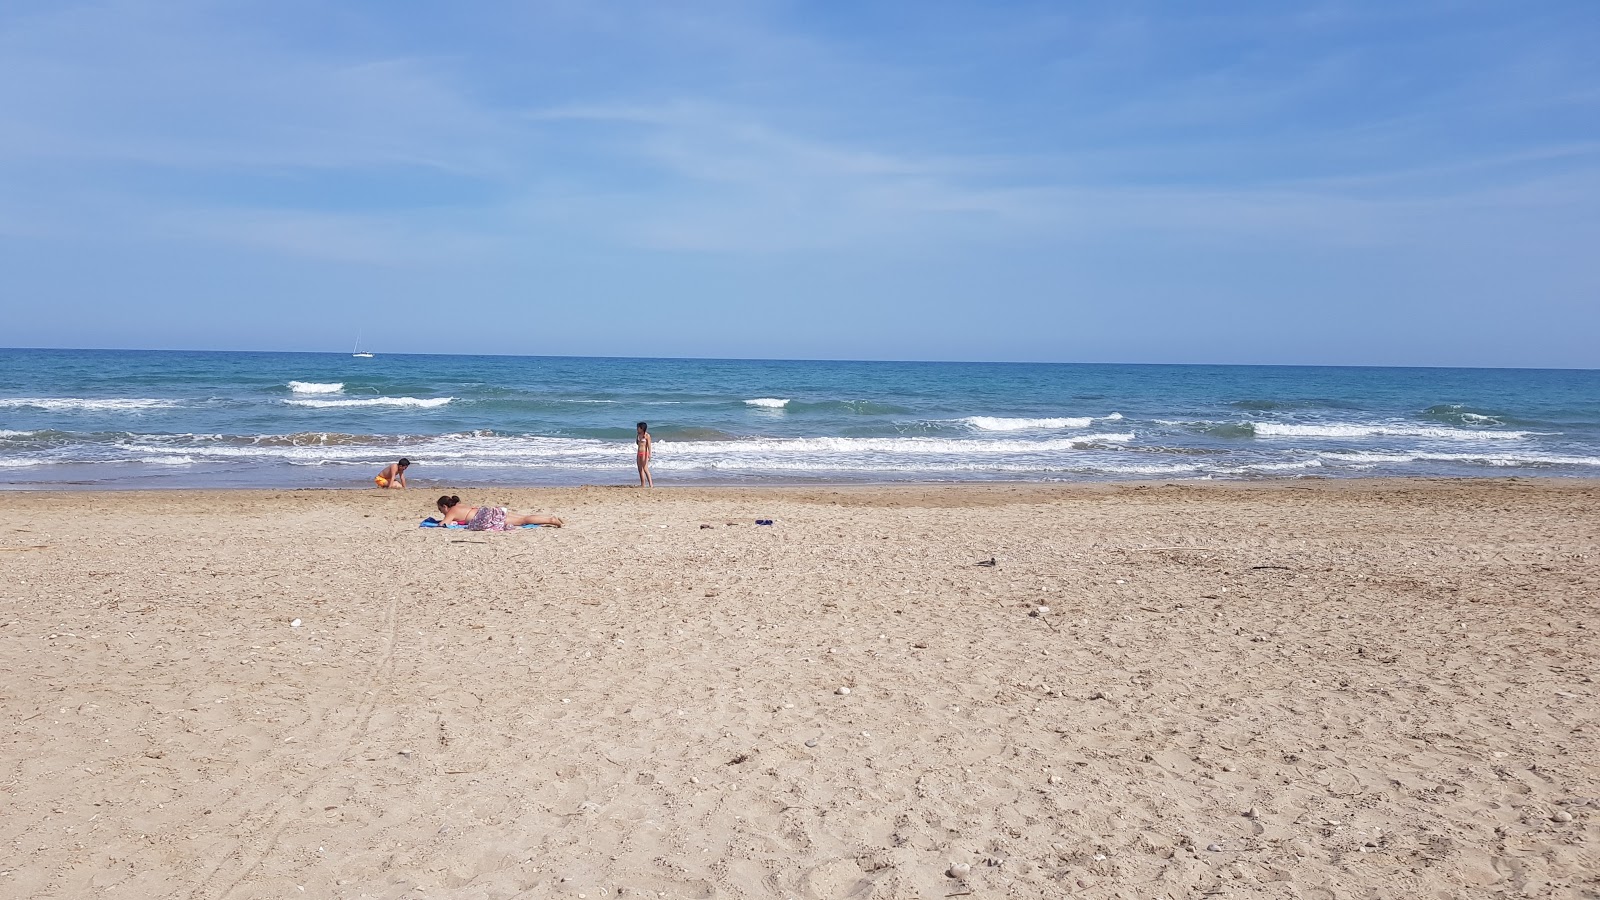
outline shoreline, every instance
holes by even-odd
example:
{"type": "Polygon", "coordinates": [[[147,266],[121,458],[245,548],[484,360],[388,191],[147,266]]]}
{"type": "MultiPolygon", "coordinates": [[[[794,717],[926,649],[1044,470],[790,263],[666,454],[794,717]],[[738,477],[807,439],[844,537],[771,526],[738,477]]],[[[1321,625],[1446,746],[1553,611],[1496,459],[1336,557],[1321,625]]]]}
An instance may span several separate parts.
{"type": "MultiPolygon", "coordinates": [[[[752,491],[863,490],[950,490],[1037,488],[1043,490],[1099,489],[1104,487],[1161,485],[1269,488],[1294,485],[1379,484],[1496,484],[1501,483],[1594,485],[1600,482],[1600,474],[1592,475],[1491,475],[1265,476],[1253,478],[1197,478],[1089,479],[1065,481],[994,480],[952,481],[917,481],[909,480],[818,482],[769,481],[758,483],[711,482],[665,482],[654,486],[656,490],[697,491],[748,490],[752,491]]],[[[274,494],[289,491],[311,491],[335,494],[391,493],[368,486],[287,485],[281,486],[118,486],[95,483],[74,484],[54,482],[31,484],[0,482],[0,496],[11,494],[34,496],[56,493],[67,495],[162,493],[274,494]]],[[[412,487],[395,493],[486,491],[546,492],[601,489],[639,489],[634,483],[515,484],[496,482],[462,482],[412,487]]]]}
{"type": "Polygon", "coordinates": [[[449,489],[466,500],[556,512],[567,527],[491,534],[416,528],[441,488],[0,492],[0,738],[1,894],[42,898],[178,896],[388,898],[427,896],[868,897],[903,900],[971,891],[978,896],[1484,896],[1519,893],[1578,900],[1600,890],[1600,547],[1600,483],[1516,476],[1499,479],[1286,479],[1252,482],[449,489]]]}

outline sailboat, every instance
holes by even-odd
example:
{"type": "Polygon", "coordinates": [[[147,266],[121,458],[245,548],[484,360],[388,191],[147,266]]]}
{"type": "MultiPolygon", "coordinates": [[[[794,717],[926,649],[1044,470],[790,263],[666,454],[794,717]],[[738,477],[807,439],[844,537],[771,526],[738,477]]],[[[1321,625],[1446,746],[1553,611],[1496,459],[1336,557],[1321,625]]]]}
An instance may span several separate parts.
{"type": "Polygon", "coordinates": [[[353,350],[352,356],[356,358],[373,358],[374,354],[360,349],[360,334],[358,333],[353,350]]]}

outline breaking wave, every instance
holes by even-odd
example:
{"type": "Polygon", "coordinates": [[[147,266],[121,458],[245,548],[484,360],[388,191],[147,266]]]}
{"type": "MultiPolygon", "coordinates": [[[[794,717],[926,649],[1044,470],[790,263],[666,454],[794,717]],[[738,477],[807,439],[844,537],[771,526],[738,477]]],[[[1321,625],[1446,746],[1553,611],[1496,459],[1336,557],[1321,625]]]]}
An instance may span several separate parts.
{"type": "Polygon", "coordinates": [[[344,388],[343,382],[327,383],[289,381],[288,386],[292,392],[300,394],[318,394],[341,393],[344,388]]]}
{"type": "Polygon", "coordinates": [[[1458,428],[1393,424],[1375,424],[1369,425],[1336,423],[1321,425],[1300,425],[1256,422],[1248,423],[1255,436],[1356,438],[1367,437],[1409,437],[1454,440],[1481,440],[1485,439],[1514,440],[1524,439],[1531,433],[1526,431],[1505,431],[1471,430],[1458,428]]]}
{"type": "Polygon", "coordinates": [[[33,408],[56,411],[98,410],[121,411],[137,411],[153,409],[173,408],[181,405],[178,400],[142,398],[113,398],[99,399],[77,398],[0,398],[0,408],[33,408]]]}
{"type": "Polygon", "coordinates": [[[376,397],[370,398],[331,400],[301,399],[290,399],[283,402],[289,405],[316,408],[376,407],[397,407],[430,408],[440,407],[452,402],[455,398],[376,397]]]}
{"type": "Polygon", "coordinates": [[[979,416],[970,416],[959,420],[970,427],[985,431],[1010,431],[1044,429],[1087,428],[1095,421],[1090,417],[1052,418],[1018,418],[979,416]]]}
{"type": "Polygon", "coordinates": [[[1446,462],[1502,468],[1542,468],[1572,466],[1600,467],[1600,456],[1583,456],[1556,454],[1516,453],[1449,453],[1418,451],[1384,452],[1327,453],[1323,458],[1341,463],[1374,465],[1416,462],[1446,462]]]}

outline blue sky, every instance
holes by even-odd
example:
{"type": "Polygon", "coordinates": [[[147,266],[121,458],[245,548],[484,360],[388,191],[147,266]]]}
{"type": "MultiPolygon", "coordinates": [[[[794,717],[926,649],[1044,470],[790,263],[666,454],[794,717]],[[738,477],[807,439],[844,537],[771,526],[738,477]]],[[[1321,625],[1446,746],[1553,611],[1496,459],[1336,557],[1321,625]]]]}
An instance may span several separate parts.
{"type": "Polygon", "coordinates": [[[1600,366],[1600,12],[1593,2],[1066,3],[486,2],[448,3],[7,0],[0,24],[0,346],[346,350],[357,334],[376,352],[1326,364],[1600,366]]]}

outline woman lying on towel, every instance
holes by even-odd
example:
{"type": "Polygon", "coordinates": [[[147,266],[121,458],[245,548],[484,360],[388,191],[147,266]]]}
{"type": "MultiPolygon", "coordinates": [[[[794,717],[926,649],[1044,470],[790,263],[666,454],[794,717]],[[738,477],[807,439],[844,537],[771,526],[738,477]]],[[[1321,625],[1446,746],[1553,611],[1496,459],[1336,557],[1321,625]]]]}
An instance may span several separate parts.
{"type": "Polygon", "coordinates": [[[442,525],[463,524],[468,530],[481,531],[503,531],[525,525],[541,525],[562,527],[562,520],[554,516],[533,514],[511,514],[505,507],[473,506],[464,506],[458,496],[441,496],[436,502],[442,525]]]}

